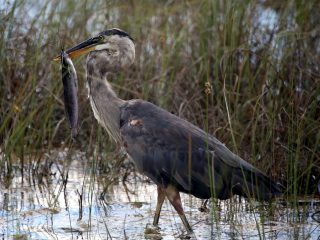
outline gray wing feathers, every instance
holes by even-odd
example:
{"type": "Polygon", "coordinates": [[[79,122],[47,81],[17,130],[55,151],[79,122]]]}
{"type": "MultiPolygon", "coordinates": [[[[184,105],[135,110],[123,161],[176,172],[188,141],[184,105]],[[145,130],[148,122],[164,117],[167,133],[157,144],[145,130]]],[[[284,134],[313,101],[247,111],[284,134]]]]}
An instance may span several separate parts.
{"type": "MultiPolygon", "coordinates": [[[[247,195],[244,192],[256,194],[256,190],[253,190],[257,182],[263,182],[266,186],[272,182],[260,171],[233,153],[223,144],[214,137],[206,133],[199,128],[184,120],[148,102],[137,100],[128,101],[121,109],[120,120],[120,133],[129,154],[137,165],[138,170],[145,174],[158,184],[176,184],[179,190],[184,192],[191,193],[196,196],[202,198],[208,198],[212,195],[222,199],[228,198],[232,195],[231,190],[233,187],[238,195],[247,195]],[[244,185],[249,187],[245,189],[238,186],[244,185]],[[258,178],[259,181],[251,178],[258,178]]],[[[267,187],[263,187],[264,190],[271,189],[267,187]]]]}

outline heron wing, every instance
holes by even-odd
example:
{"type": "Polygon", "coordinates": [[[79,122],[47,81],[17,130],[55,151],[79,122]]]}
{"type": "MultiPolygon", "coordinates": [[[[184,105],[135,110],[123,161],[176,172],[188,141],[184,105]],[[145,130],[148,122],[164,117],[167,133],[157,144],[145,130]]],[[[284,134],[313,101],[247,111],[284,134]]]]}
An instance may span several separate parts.
{"type": "Polygon", "coordinates": [[[120,132],[124,146],[136,165],[139,171],[146,175],[158,184],[173,184],[177,186],[180,191],[190,193],[201,198],[209,198],[212,194],[221,199],[230,197],[232,188],[238,184],[243,184],[243,180],[254,173],[265,181],[269,180],[264,174],[250,164],[231,152],[227,147],[215,138],[192,124],[148,102],[140,100],[131,100],[122,106],[120,117],[120,132]]]}

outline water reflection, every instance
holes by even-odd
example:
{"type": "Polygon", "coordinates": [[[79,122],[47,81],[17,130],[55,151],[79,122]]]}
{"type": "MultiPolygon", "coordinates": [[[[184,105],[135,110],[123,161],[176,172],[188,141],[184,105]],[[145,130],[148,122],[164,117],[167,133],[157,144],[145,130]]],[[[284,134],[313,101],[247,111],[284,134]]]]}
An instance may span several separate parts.
{"type": "MultiPolygon", "coordinates": [[[[76,154],[66,161],[67,154],[57,153],[55,162],[61,162],[61,165],[52,164],[48,175],[40,180],[41,184],[28,180],[29,184],[22,185],[19,177],[13,179],[10,188],[6,189],[1,185],[0,206],[0,238],[8,239],[20,236],[30,239],[144,239],[144,232],[146,225],[152,223],[156,200],[156,186],[130,174],[125,185],[120,182],[108,188],[108,192],[101,196],[104,187],[102,178],[90,172],[90,163],[84,160],[82,154],[76,154]]],[[[291,208],[280,203],[274,204],[270,207],[255,202],[249,203],[242,199],[235,198],[227,201],[210,202],[211,213],[203,213],[198,210],[202,203],[200,200],[187,195],[183,195],[183,201],[188,219],[193,227],[197,239],[259,239],[261,235],[268,239],[296,239],[307,238],[316,239],[320,233],[320,228],[317,222],[311,218],[311,214],[320,208],[318,199],[303,200],[298,208],[291,208]]],[[[184,230],[179,218],[170,204],[165,202],[160,221],[160,231],[162,239],[176,239],[184,230]]]]}

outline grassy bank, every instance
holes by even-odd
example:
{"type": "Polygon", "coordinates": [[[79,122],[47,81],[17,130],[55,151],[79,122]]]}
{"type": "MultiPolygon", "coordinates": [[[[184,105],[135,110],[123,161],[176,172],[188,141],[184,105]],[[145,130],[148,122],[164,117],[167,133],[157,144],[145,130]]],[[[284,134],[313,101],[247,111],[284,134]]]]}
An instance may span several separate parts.
{"type": "Polygon", "coordinates": [[[17,167],[23,173],[37,172],[41,157],[44,153],[53,148],[75,147],[87,152],[102,156],[101,166],[105,165],[105,155],[115,147],[94,119],[88,102],[85,81],[84,58],[75,63],[80,83],[80,107],[81,129],[78,144],[72,144],[64,113],[62,99],[62,88],[59,65],[50,61],[62,47],[69,47],[107,28],[118,27],[128,31],[135,40],[137,52],[136,62],[133,67],[112,81],[117,92],[124,99],[141,98],[151,101],[209,131],[235,152],[276,179],[280,179],[286,186],[289,193],[315,193],[320,176],[320,30],[317,24],[320,20],[320,6],[317,0],[276,2],[272,1],[192,1],[180,3],[151,1],[111,2],[87,0],[80,3],[76,1],[51,1],[36,3],[17,1],[1,4],[0,20],[0,95],[1,99],[0,132],[1,150],[0,181],[4,183],[17,167]],[[25,167],[32,162],[34,167],[30,170],[25,167]],[[204,92],[210,88],[209,95],[204,92]]]}

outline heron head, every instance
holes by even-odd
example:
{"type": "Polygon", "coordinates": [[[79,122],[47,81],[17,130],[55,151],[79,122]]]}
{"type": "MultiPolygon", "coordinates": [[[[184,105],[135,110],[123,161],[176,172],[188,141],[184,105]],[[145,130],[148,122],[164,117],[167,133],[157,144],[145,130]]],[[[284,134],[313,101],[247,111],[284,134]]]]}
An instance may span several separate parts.
{"type": "MultiPolygon", "coordinates": [[[[87,65],[93,64],[97,68],[107,68],[109,72],[125,68],[129,66],[134,62],[135,54],[135,48],[133,40],[129,34],[121,30],[116,28],[112,28],[84,41],[77,45],[65,51],[71,59],[73,59],[85,54],[89,53],[87,60],[87,65]]],[[[60,60],[60,57],[57,57],[53,60],[60,60]]]]}

